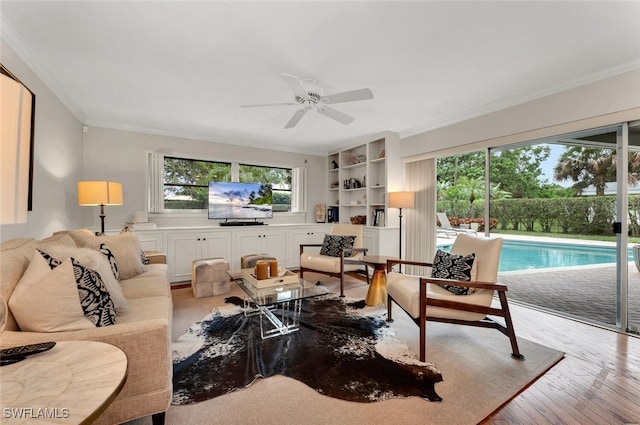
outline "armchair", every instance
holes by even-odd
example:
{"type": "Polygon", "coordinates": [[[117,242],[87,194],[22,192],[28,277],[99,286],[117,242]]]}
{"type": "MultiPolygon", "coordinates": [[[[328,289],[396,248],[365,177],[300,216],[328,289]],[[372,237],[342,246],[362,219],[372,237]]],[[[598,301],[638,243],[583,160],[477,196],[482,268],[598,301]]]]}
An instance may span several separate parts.
{"type": "Polygon", "coordinates": [[[350,272],[355,272],[361,270],[364,266],[364,272],[369,285],[369,277],[367,265],[361,261],[362,256],[366,255],[368,249],[363,247],[363,225],[339,224],[333,224],[330,231],[331,235],[355,236],[355,240],[353,246],[351,256],[345,256],[344,250],[340,250],[339,256],[320,255],[320,253],[305,251],[305,248],[316,247],[322,247],[322,244],[300,244],[300,277],[303,277],[305,271],[314,271],[329,275],[340,279],[340,296],[344,298],[344,274],[350,272]]]}
{"type": "Polygon", "coordinates": [[[426,321],[433,321],[472,326],[494,328],[510,338],[513,358],[524,359],[519,351],[517,341],[510,314],[506,295],[507,287],[497,282],[497,276],[502,240],[498,238],[487,238],[459,233],[451,249],[451,254],[462,255],[476,254],[470,281],[466,281],[400,274],[392,271],[395,264],[404,264],[417,266],[432,267],[432,263],[396,260],[388,260],[387,265],[388,321],[392,323],[392,301],[405,310],[420,328],[420,360],[425,362],[426,328],[426,321]],[[470,289],[469,295],[456,295],[440,285],[446,285],[470,289]],[[500,307],[496,308],[491,306],[494,293],[497,291],[500,307]],[[503,318],[505,325],[488,317],[489,316],[498,316],[503,318]]]}

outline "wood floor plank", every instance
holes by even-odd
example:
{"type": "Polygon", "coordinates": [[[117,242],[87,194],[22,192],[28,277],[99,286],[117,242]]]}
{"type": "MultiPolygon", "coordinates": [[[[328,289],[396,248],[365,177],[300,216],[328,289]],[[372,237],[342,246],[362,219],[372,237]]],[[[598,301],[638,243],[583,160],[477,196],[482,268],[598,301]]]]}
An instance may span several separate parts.
{"type": "Polygon", "coordinates": [[[546,345],[566,353],[565,359],[481,423],[494,425],[511,424],[618,424],[623,425],[640,423],[640,409],[636,406],[640,396],[640,338],[550,314],[516,304],[511,307],[515,327],[518,336],[546,345]]]}

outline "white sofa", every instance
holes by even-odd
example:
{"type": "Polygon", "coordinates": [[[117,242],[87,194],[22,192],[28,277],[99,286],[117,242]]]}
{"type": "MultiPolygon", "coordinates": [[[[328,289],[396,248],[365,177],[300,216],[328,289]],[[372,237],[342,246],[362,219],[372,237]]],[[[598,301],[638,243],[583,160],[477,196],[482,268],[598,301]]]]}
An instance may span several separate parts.
{"type": "MultiPolygon", "coordinates": [[[[41,242],[33,239],[13,239],[0,244],[0,272],[1,296],[9,306],[6,322],[0,331],[0,346],[7,347],[48,341],[89,340],[109,343],[123,350],[128,360],[127,379],[119,395],[97,420],[96,424],[116,424],[151,415],[154,424],[163,423],[171,398],[172,388],[171,326],[172,322],[172,300],[164,254],[156,253],[148,256],[150,264],[144,265],[140,274],[118,281],[126,300],[126,309],[118,312],[114,325],[65,331],[37,332],[21,330],[12,311],[11,296],[38,249],[55,251],[62,246],[71,249],[96,243],[96,237],[88,229],[68,232],[59,232],[41,242]]],[[[16,310],[22,307],[13,303],[16,310]]]]}

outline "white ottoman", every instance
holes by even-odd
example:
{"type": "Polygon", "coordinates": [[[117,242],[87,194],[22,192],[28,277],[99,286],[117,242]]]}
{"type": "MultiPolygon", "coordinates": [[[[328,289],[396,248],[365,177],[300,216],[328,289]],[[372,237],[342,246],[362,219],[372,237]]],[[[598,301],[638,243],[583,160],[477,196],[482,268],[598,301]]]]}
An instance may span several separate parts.
{"type": "Polygon", "coordinates": [[[230,276],[226,273],[229,269],[229,263],[223,258],[211,258],[209,259],[200,259],[192,261],[192,277],[191,284],[194,297],[199,298],[217,295],[226,294],[230,292],[230,276]]]}

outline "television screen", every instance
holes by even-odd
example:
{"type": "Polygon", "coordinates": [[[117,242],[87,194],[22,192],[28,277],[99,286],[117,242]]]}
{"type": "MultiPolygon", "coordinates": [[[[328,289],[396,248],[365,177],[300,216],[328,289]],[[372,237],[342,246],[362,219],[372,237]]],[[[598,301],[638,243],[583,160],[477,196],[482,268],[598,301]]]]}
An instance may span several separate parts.
{"type": "Polygon", "coordinates": [[[208,219],[247,219],[272,218],[273,214],[272,205],[272,184],[252,183],[226,182],[209,182],[208,201],[208,219]]]}

